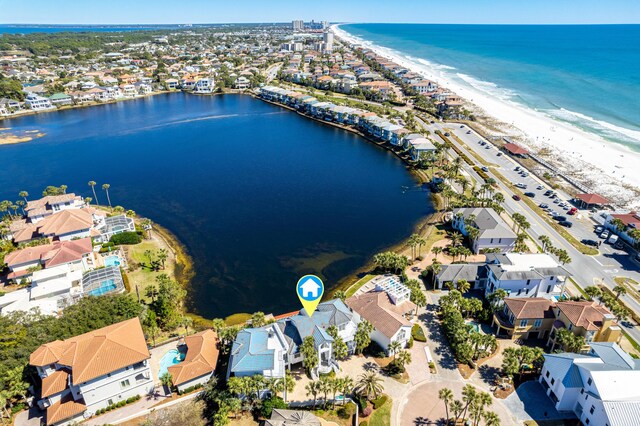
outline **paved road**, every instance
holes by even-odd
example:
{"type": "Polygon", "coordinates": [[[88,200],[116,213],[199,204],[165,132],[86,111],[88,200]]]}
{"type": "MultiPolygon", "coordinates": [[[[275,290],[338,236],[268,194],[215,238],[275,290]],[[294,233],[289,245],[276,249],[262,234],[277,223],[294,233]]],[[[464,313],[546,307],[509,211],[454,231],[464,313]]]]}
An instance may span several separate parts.
{"type": "Polygon", "coordinates": [[[276,78],[277,76],[278,71],[279,71],[283,64],[281,63],[277,63],[272,65],[266,70],[266,82],[270,82],[276,78]]]}
{"type": "MultiPolygon", "coordinates": [[[[511,215],[516,212],[524,215],[532,226],[528,232],[537,242],[539,235],[546,235],[550,237],[555,247],[562,248],[568,252],[573,262],[564,266],[582,288],[601,281],[611,289],[616,285],[612,278],[616,276],[628,276],[640,282],[638,267],[627,254],[604,243],[601,245],[602,253],[596,256],[583,255],[568,242],[523,201],[515,201],[512,197],[515,193],[512,187],[496,177],[499,189],[505,196],[504,210],[511,215]]],[[[488,174],[491,175],[492,168],[498,171],[514,184],[523,183],[527,185],[527,191],[532,187],[538,199],[546,198],[545,202],[550,203],[548,198],[538,194],[542,191],[534,188],[544,184],[532,175],[524,177],[514,170],[518,164],[507,155],[497,156],[498,150],[493,146],[488,149],[484,147],[490,143],[474,132],[456,123],[429,123],[419,120],[422,125],[433,133],[436,139],[435,131],[452,132],[465,143],[466,147],[461,145],[453,138],[448,139],[470,158],[475,158],[470,154],[471,149],[490,165],[488,174]],[[485,141],[485,145],[478,144],[479,140],[485,141]]],[[[572,221],[577,224],[568,230],[578,239],[585,238],[598,239],[593,230],[595,223],[590,220],[586,212],[582,211],[584,218],[572,221]]],[[[637,326],[624,322],[625,329],[636,341],[640,342],[640,330],[637,326]]],[[[627,295],[621,298],[636,312],[640,314],[640,304],[627,295]]],[[[463,169],[481,183],[483,181],[471,167],[463,162],[463,169]]],[[[567,201],[568,195],[560,193],[563,200],[567,201]]],[[[552,202],[551,205],[558,206],[552,202]]]]}

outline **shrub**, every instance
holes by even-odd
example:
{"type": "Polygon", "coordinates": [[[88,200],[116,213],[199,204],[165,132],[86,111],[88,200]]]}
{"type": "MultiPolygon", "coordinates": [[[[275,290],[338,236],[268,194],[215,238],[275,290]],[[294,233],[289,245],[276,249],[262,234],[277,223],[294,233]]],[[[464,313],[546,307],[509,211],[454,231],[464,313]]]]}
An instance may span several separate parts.
{"type": "Polygon", "coordinates": [[[426,342],[428,340],[427,339],[422,328],[419,324],[414,324],[412,328],[412,338],[416,341],[422,342],[426,342]]]}
{"type": "Polygon", "coordinates": [[[338,416],[343,419],[348,419],[352,417],[355,414],[356,410],[356,405],[350,402],[345,405],[339,408],[337,411],[338,416]]]}
{"type": "Polygon", "coordinates": [[[358,404],[360,412],[361,412],[365,409],[367,405],[367,398],[361,395],[356,395],[355,399],[358,404]]]}
{"type": "Polygon", "coordinates": [[[414,340],[413,336],[411,336],[408,341],[406,347],[406,348],[410,349],[412,348],[414,344],[414,340]]]}
{"type": "Polygon", "coordinates": [[[138,234],[134,232],[124,232],[119,234],[113,235],[109,241],[117,245],[131,245],[140,243],[142,240],[138,234]]]}
{"type": "Polygon", "coordinates": [[[362,422],[361,422],[359,426],[368,426],[368,422],[366,421],[362,422]]]}
{"type": "Polygon", "coordinates": [[[386,395],[382,395],[376,399],[375,398],[372,402],[374,409],[378,409],[379,408],[387,402],[388,398],[386,395]]]}
{"type": "Polygon", "coordinates": [[[392,376],[404,373],[405,369],[405,367],[400,363],[398,359],[395,359],[388,364],[386,368],[387,373],[392,376]]]}
{"type": "Polygon", "coordinates": [[[273,409],[284,409],[288,408],[288,404],[280,397],[272,397],[264,400],[261,409],[261,413],[263,417],[268,418],[271,416],[273,409]]]}

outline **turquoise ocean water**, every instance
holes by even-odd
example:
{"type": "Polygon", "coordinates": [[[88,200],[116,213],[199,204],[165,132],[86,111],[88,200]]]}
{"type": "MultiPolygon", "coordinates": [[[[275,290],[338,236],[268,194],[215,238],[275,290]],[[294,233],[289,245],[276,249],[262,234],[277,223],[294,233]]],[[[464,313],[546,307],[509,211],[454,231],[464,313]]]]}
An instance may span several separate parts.
{"type": "Polygon", "coordinates": [[[429,68],[445,78],[508,101],[513,101],[562,121],[569,122],[582,129],[640,152],[640,25],[442,25],[420,24],[348,24],[339,28],[367,42],[390,49],[421,66],[429,68]]]}

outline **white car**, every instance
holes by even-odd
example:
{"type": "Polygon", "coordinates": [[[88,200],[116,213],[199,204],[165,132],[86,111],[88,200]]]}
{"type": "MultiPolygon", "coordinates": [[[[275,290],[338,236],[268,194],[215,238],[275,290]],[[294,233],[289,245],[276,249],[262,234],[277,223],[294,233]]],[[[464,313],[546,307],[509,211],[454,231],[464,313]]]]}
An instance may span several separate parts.
{"type": "Polygon", "coordinates": [[[527,185],[523,183],[519,183],[515,184],[515,186],[522,189],[526,189],[527,187],[527,185]]]}

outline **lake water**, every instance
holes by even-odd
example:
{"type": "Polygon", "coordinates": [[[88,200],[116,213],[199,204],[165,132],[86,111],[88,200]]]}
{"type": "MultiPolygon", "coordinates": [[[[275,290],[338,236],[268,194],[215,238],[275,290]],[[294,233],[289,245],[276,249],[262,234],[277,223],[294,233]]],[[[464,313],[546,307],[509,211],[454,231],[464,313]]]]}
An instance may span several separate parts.
{"type": "MultiPolygon", "coordinates": [[[[432,212],[428,193],[421,192],[401,161],[388,152],[351,133],[307,119],[285,109],[243,95],[203,96],[171,94],[81,109],[41,114],[0,121],[0,127],[45,132],[46,136],[25,144],[0,146],[0,199],[17,199],[18,191],[27,190],[35,198],[46,185],[67,184],[70,191],[91,197],[88,180],[111,184],[111,202],[134,210],[173,231],[194,257],[196,275],[190,292],[190,310],[212,319],[237,312],[287,312],[300,307],[294,290],[298,278],[307,272],[323,276],[327,289],[363,265],[376,252],[406,238],[420,218],[432,212]]],[[[107,203],[102,190],[97,194],[100,203],[107,203]]]]}

